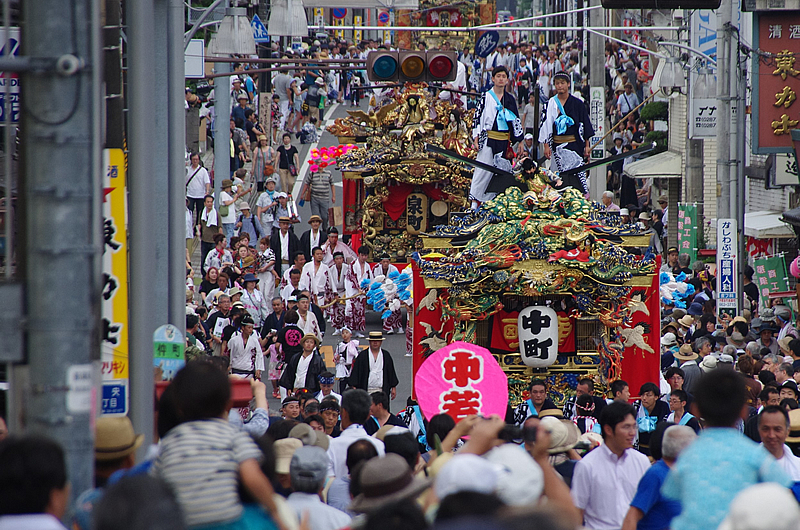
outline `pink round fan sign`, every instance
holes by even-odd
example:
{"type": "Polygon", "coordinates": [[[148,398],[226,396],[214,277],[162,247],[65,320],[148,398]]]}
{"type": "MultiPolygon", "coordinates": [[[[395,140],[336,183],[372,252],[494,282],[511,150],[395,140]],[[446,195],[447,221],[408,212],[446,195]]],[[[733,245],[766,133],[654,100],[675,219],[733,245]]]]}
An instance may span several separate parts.
{"type": "Polygon", "coordinates": [[[488,350],[482,347],[459,341],[438,350],[425,360],[418,370],[414,382],[417,400],[425,417],[429,420],[435,415],[443,413],[450,415],[457,422],[473,413],[488,416],[494,414],[505,417],[508,400],[508,383],[506,375],[488,350]]]}

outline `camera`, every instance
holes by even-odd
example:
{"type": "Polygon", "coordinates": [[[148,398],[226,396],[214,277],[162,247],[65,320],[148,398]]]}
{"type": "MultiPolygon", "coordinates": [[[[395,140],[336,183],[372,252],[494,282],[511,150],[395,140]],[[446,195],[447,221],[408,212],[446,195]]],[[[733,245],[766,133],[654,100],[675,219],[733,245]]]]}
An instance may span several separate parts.
{"type": "Polygon", "coordinates": [[[532,443],[536,441],[536,435],[537,427],[519,427],[515,425],[505,425],[498,434],[498,438],[504,441],[512,443],[519,443],[528,442],[532,443]]]}

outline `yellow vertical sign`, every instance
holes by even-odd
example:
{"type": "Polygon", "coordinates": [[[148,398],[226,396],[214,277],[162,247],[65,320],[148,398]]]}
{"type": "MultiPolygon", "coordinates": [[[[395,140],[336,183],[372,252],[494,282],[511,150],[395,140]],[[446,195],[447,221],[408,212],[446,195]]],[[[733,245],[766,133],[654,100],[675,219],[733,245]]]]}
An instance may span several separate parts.
{"type": "MultiPolygon", "coordinates": [[[[355,29],[353,36],[354,42],[357,46],[362,40],[362,29],[355,29]]],[[[363,20],[362,16],[353,16],[353,25],[356,27],[361,27],[363,24],[363,20]]]]}
{"type": "MultiPolygon", "coordinates": [[[[333,19],[333,25],[336,26],[344,26],[344,18],[337,18],[333,19]]],[[[335,34],[336,38],[341,40],[345,38],[344,34],[344,30],[335,30],[334,34],[335,34]]]]}
{"type": "Polygon", "coordinates": [[[316,8],[313,8],[314,16],[314,24],[317,26],[323,26],[324,24],[324,8],[318,8],[320,7],[316,8]]]}
{"type": "Polygon", "coordinates": [[[103,384],[102,409],[104,414],[127,414],[129,401],[128,388],[128,270],[126,180],[127,161],[122,149],[104,149],[103,204],[103,236],[104,240],[103,259],[103,285],[101,305],[102,315],[102,376],[103,384]]]}

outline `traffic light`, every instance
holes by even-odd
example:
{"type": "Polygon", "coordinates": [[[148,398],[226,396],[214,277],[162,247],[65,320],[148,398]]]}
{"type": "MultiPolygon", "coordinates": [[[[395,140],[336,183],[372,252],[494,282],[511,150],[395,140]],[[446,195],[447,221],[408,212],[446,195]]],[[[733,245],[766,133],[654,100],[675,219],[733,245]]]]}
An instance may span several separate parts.
{"type": "Polygon", "coordinates": [[[457,73],[457,53],[448,51],[371,51],[367,57],[367,74],[370,81],[396,81],[401,83],[410,82],[441,82],[454,81],[457,73]]]}
{"type": "Polygon", "coordinates": [[[608,9],[661,9],[665,10],[672,9],[718,9],[721,4],[721,0],[601,0],[602,7],[608,9]]]}

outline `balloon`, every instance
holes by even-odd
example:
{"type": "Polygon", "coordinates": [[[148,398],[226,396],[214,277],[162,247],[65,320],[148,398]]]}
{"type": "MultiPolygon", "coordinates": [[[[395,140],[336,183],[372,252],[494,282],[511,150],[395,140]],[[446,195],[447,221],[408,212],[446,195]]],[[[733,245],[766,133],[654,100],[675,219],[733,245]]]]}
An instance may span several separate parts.
{"type": "Polygon", "coordinates": [[[795,258],[791,263],[790,266],[790,270],[791,274],[797,278],[800,278],[800,256],[797,257],[799,258],[795,258]]]}

